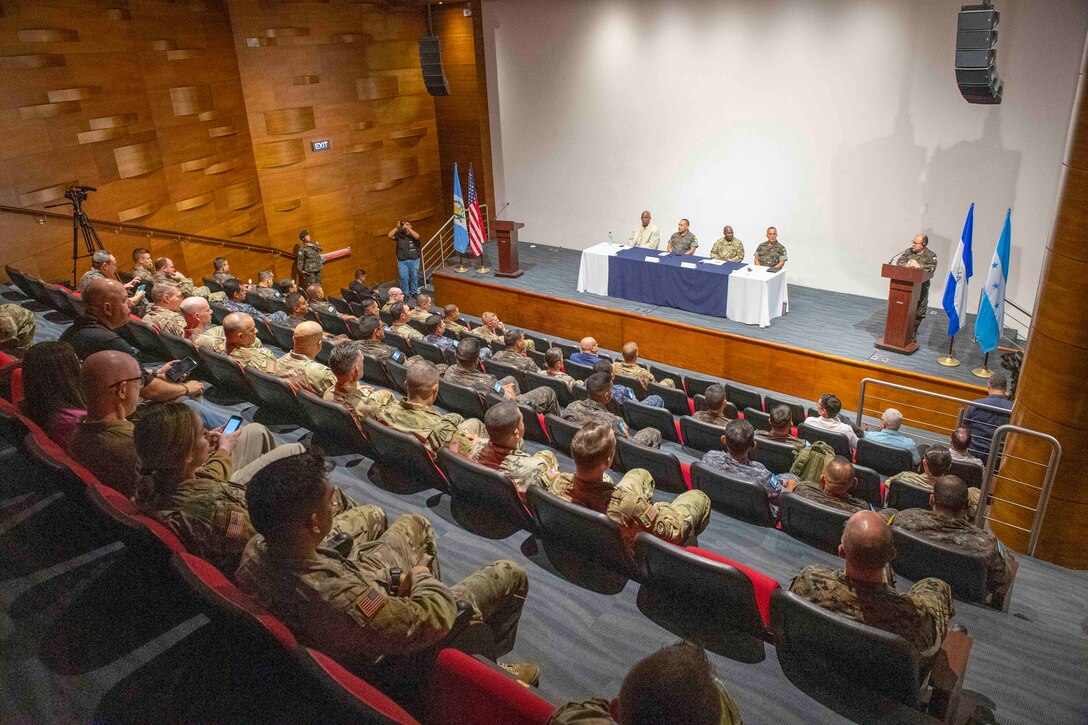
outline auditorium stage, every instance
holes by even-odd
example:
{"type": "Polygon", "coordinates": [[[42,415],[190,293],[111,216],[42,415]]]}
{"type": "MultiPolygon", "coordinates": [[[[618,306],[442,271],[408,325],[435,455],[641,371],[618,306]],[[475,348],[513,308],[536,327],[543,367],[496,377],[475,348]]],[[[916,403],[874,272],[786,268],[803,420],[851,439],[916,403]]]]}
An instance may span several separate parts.
{"type": "MultiPolygon", "coordinates": [[[[719,331],[895,369],[983,387],[984,381],[970,374],[970,370],[981,365],[983,356],[970,337],[975,315],[969,315],[965,329],[958,338],[955,353],[962,363],[957,368],[940,366],[935,360],[947,352],[947,317],[940,308],[933,308],[921,326],[918,341],[921,348],[913,355],[901,355],[876,349],[873,342],[882,336],[887,305],[885,300],[813,289],[790,283],[789,292],[789,313],[773,320],[769,328],[741,324],[722,318],[706,316],[675,309],[576,291],[581,251],[529,243],[522,241],[519,250],[522,276],[514,279],[497,277],[493,271],[481,276],[472,271],[460,274],[448,268],[435,275],[486,282],[490,284],[687,324],[695,327],[719,331]]],[[[497,250],[491,245],[487,249],[489,261],[496,265],[497,250]]],[[[1000,358],[991,354],[991,369],[1000,369],[1000,358]]],[[[938,301],[939,289],[930,293],[930,302],[938,301]]],[[[591,328],[584,334],[595,334],[591,328]]]]}

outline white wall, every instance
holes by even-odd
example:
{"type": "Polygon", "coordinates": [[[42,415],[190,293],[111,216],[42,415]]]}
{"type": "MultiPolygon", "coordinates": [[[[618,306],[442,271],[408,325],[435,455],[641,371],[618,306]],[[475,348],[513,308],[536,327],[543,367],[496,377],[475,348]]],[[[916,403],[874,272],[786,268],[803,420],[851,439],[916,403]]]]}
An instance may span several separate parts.
{"type": "Polygon", "coordinates": [[[975,275],[984,277],[1007,208],[1013,208],[1013,246],[1008,298],[1030,309],[1034,303],[1042,253],[1054,216],[1061,160],[1088,20],[1088,4],[1080,0],[999,0],[998,70],[1006,85],[1003,105],[968,105],[956,89],[953,66],[958,1],[939,0],[483,0],[483,15],[497,208],[512,202],[504,217],[526,222],[523,240],[581,249],[614,235],[624,240],[643,208],[650,208],[666,239],[681,217],[688,217],[706,252],[728,223],[751,253],[772,224],[790,251],[790,282],[882,298],[887,294],[879,266],[923,230],[941,261],[930,304],[938,307],[949,258],[960,235],[969,203],[975,201],[975,275]]]}

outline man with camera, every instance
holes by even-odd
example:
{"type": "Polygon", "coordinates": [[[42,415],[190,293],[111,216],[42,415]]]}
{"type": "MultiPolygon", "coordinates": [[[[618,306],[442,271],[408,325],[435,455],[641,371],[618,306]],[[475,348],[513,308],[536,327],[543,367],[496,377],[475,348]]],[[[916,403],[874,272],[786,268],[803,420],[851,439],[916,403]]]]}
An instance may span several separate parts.
{"type": "Polygon", "coordinates": [[[416,296],[419,292],[420,247],[419,243],[420,235],[412,227],[410,222],[398,221],[396,226],[386,236],[396,242],[396,251],[401,289],[409,296],[416,296]]]}

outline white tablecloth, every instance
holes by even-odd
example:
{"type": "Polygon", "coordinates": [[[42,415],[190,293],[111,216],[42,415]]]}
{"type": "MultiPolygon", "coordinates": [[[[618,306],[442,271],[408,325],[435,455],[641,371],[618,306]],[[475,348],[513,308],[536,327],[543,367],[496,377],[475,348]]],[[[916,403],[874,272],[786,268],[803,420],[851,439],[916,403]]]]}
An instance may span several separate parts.
{"type": "Polygon", "coordinates": [[[604,296],[608,295],[609,259],[626,245],[604,242],[586,249],[582,252],[577,290],[604,296]]]}
{"type": "Polygon", "coordinates": [[[769,273],[754,267],[750,273],[747,268],[741,268],[731,274],[729,280],[727,307],[727,319],[747,324],[757,324],[761,327],[768,327],[771,320],[783,314],[784,310],[788,310],[788,288],[785,269],[775,273],[769,273]]]}

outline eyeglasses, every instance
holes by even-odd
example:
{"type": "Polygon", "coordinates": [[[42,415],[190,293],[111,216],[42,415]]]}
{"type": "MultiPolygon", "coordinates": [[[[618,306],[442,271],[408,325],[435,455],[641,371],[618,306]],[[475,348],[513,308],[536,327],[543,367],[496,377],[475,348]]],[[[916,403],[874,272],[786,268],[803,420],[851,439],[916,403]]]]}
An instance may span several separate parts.
{"type": "Polygon", "coordinates": [[[120,386],[129,382],[139,381],[141,383],[141,387],[145,387],[154,379],[154,375],[149,370],[143,370],[140,376],[121,380],[110,385],[111,388],[120,386]]]}

